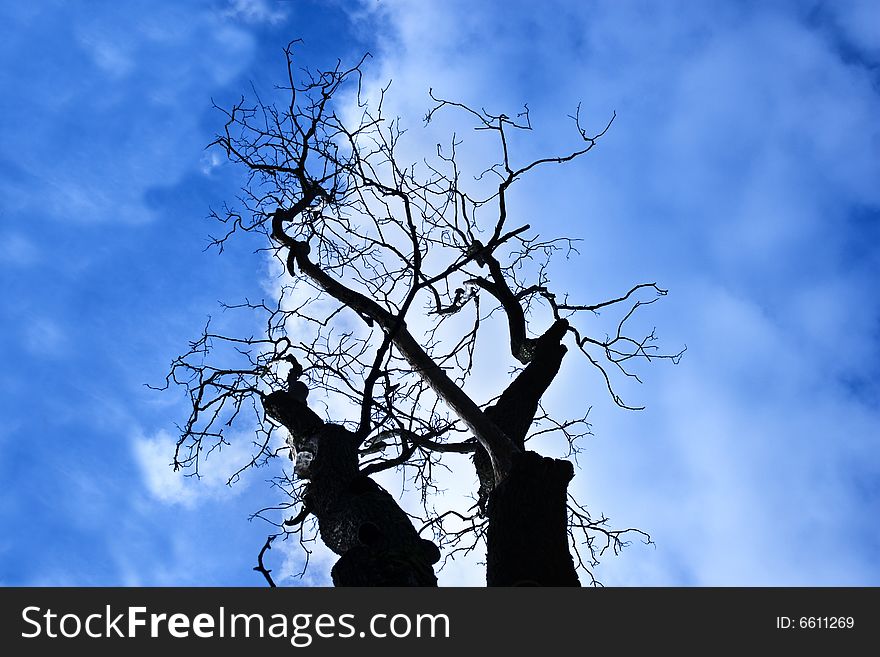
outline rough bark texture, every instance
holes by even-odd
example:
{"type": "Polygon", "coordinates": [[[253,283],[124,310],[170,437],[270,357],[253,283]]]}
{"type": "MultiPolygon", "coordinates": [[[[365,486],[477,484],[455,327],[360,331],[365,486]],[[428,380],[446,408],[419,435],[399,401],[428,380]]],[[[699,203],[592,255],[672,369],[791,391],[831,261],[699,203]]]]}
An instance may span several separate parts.
{"type": "Polygon", "coordinates": [[[358,469],[357,440],[354,434],[341,426],[324,422],[289,392],[278,391],[265,397],[263,403],[266,413],[285,425],[291,433],[294,450],[312,453],[312,461],[302,469],[297,461],[298,476],[309,480],[304,496],[304,503],[309,512],[316,516],[322,541],[334,552],[341,557],[332,570],[331,575],[335,586],[437,586],[437,580],[432,567],[440,558],[439,549],[430,541],[420,538],[408,517],[389,493],[358,469]]]}

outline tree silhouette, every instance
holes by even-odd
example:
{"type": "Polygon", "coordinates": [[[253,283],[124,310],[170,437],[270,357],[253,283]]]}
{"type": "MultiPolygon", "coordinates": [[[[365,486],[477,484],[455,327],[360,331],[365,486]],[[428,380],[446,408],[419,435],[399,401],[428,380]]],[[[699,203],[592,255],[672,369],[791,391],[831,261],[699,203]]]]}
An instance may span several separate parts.
{"type": "Polygon", "coordinates": [[[221,251],[239,233],[256,233],[283,268],[275,299],[225,307],[261,315],[266,329],[259,337],[237,337],[213,332],[210,325],[172,365],[166,384],[184,385],[192,405],[174,454],[174,467],[196,475],[203,455],[227,442],[227,429],[251,414],[258,426],[253,456],[235,475],[287,455],[295,464],[274,479],[283,501],[255,514],[273,521],[268,511],[283,509],[289,516],[265,542],[256,569],[275,585],[263,559],[275,538],[299,539],[307,557],[315,535],[339,557],[331,573],[335,585],[436,585],[435,564],[485,544],[488,585],[579,585],[578,569],[589,575],[605,550],[619,551],[632,535],[651,541],[644,531],[609,529],[606,517],[593,517],[568,491],[579,440],[591,429],[582,408],[574,419],[554,418],[540,403],[571,345],[604,382],[615,404],[631,409],[614,390],[614,377],[635,377],[632,361],[680,358],[658,352],[653,333],[637,338],[628,334],[627,324],[637,310],[667,293],[654,283],[639,283],[618,297],[591,304],[577,304],[551,286],[547,267],[555,256],[567,257],[576,249],[573,238],[542,239],[530,225],[512,225],[508,205],[510,187],[541,166],[570,164],[593,149],[612,124],[614,114],[599,133],[588,133],[577,111],[573,116],[577,146],[564,154],[518,163],[510,135],[532,131],[528,108],[513,118],[431,95],[426,122],[451,111],[495,140],[498,157],[478,175],[466,175],[459,161],[457,136],[415,165],[399,156],[404,132],[400,121],[382,115],[387,87],[368,100],[361,84],[365,58],[350,68],[297,72],[291,43],[285,50],[288,77],[282,107],[256,98],[223,110],[226,125],[213,143],[249,174],[237,205],[212,213],[225,230],[211,242],[221,251]],[[509,383],[492,398],[482,400],[469,391],[485,326],[504,318],[511,360],[490,365],[511,372],[509,383]],[[475,482],[471,508],[437,508],[436,475],[442,467],[475,482]],[[420,501],[417,508],[405,508],[372,478],[390,468],[403,471],[420,501]],[[605,309],[619,312],[615,333],[598,339],[579,328],[578,317],[605,309]],[[569,458],[547,458],[528,448],[530,439],[552,432],[564,436],[569,458]]]}

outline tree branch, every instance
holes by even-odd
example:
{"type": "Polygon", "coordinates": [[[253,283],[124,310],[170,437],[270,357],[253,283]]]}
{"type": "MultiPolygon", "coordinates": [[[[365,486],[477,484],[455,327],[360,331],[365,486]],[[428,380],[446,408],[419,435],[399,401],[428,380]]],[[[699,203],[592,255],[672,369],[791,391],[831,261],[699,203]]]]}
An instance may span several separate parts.
{"type": "Polygon", "coordinates": [[[273,229],[273,238],[289,247],[288,268],[291,275],[295,275],[294,265],[332,297],[364,317],[368,317],[392,337],[394,345],[413,368],[450,407],[471,430],[476,438],[490,454],[497,479],[501,480],[509,469],[511,458],[519,449],[482,411],[477,405],[435,362],[414,338],[404,325],[397,326],[396,318],[372,300],[334,279],[308,258],[309,250],[307,243],[294,240],[282,232],[278,235],[273,229]]]}
{"type": "Polygon", "coordinates": [[[278,535],[276,534],[268,536],[264,545],[258,555],[258,565],[252,569],[261,573],[265,578],[269,586],[274,588],[276,585],[271,575],[271,570],[265,568],[263,559],[266,551],[271,549],[271,545],[273,541],[278,535]]]}

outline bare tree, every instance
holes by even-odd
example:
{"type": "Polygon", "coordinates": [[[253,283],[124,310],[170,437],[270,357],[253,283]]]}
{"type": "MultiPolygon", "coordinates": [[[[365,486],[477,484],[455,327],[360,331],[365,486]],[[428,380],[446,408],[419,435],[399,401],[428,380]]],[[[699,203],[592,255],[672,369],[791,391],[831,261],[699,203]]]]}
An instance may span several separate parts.
{"type": "Polygon", "coordinates": [[[221,250],[237,233],[257,233],[283,268],[276,299],[226,307],[262,315],[266,330],[256,338],[214,334],[209,325],[188,352],[174,361],[167,382],[185,386],[193,409],[181,431],[173,466],[196,474],[204,454],[226,441],[225,431],[237,421],[257,422],[254,456],[241,469],[273,463],[279,455],[289,455],[295,466],[275,478],[283,502],[258,513],[272,522],[271,509],[288,511],[260,553],[257,569],[272,583],[263,559],[274,538],[298,539],[307,552],[316,535],[340,557],[331,573],[336,585],[436,585],[435,563],[485,544],[488,585],[579,585],[578,569],[589,575],[605,550],[619,551],[631,535],[650,541],[644,531],[611,529],[574,500],[568,490],[579,440],[591,430],[584,408],[571,419],[554,418],[540,403],[571,345],[601,380],[618,406],[632,408],[615,391],[615,377],[637,377],[633,362],[681,357],[658,352],[653,333],[635,338],[626,329],[636,311],[667,293],[655,283],[641,283],[613,298],[595,303],[578,303],[551,287],[547,268],[555,255],[569,256],[577,246],[572,238],[542,239],[532,226],[511,224],[508,202],[511,187],[540,167],[570,164],[593,149],[612,124],[614,114],[598,133],[587,132],[578,111],[572,116],[576,146],[564,154],[518,162],[511,135],[532,131],[528,108],[513,118],[431,95],[427,123],[441,112],[453,112],[496,141],[497,159],[476,176],[463,173],[457,136],[418,163],[404,163],[399,154],[404,134],[400,121],[382,115],[387,86],[368,102],[362,87],[362,64],[317,72],[295,70],[292,44],[285,49],[288,76],[283,107],[255,98],[222,110],[226,125],[213,144],[249,173],[238,203],[213,214],[225,229],[212,243],[221,250]],[[469,391],[485,325],[504,318],[511,361],[491,365],[511,372],[509,383],[491,399],[475,399],[469,391]],[[438,508],[434,493],[442,467],[476,482],[471,508],[438,508]],[[406,511],[372,476],[390,469],[402,471],[422,503],[406,511]],[[594,338],[578,326],[580,315],[617,310],[616,332],[594,338]],[[569,458],[549,458],[527,448],[530,438],[553,432],[565,437],[569,458]]]}

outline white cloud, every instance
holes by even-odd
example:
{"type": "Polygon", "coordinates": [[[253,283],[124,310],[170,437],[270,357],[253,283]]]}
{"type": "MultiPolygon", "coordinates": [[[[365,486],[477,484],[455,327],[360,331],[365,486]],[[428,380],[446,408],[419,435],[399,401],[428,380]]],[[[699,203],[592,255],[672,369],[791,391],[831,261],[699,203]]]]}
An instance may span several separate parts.
{"type": "Polygon", "coordinates": [[[206,151],[201,160],[201,170],[204,175],[209,176],[213,173],[213,171],[221,166],[225,162],[221,156],[216,150],[212,149],[213,150],[206,151]]]}
{"type": "Polygon", "coordinates": [[[133,439],[134,456],[139,466],[147,489],[152,496],[165,504],[180,504],[186,506],[194,506],[199,493],[198,482],[187,481],[180,472],[174,473],[171,464],[175,441],[168,432],[161,431],[152,437],[138,436],[133,439]]]}
{"type": "MultiPolygon", "coordinates": [[[[876,442],[880,418],[839,384],[844,374],[876,372],[876,296],[866,270],[846,266],[848,244],[862,237],[846,230],[847,213],[854,207],[880,205],[876,90],[867,72],[844,62],[822,33],[775,9],[752,15],[733,8],[682,13],[666,5],[600,5],[587,11],[559,5],[526,21],[455,2],[410,4],[390,2],[375,7],[390,27],[377,63],[368,67],[369,93],[394,78],[386,107],[389,116],[402,115],[410,130],[399,152],[403,159],[420,160],[457,123],[442,116],[429,130],[420,130],[419,119],[430,105],[426,89],[494,111],[510,111],[529,101],[536,123],[536,146],[522,145],[521,158],[546,154],[573,135],[565,116],[582,99],[585,113],[600,129],[612,109],[620,112],[616,125],[587,161],[543,176],[510,206],[517,217],[585,240],[582,259],[559,269],[559,286],[592,299],[624,290],[634,282],[658,278],[674,295],[650,310],[650,321],[674,348],[685,341],[691,348],[681,367],[654,365],[641,389],[624,388],[650,406],[642,415],[614,408],[593,372],[571,353],[559,381],[578,393],[557,389],[554,402],[579,410],[591,405],[597,439],[589,443],[573,488],[594,512],[607,512],[615,523],[650,530],[658,547],[633,547],[618,559],[607,558],[596,574],[608,584],[857,584],[878,581],[877,565],[858,538],[872,510],[858,483],[878,473],[876,442]],[[492,25],[493,39],[473,39],[492,25]]],[[[485,578],[476,554],[441,573],[441,584],[480,584],[485,578]]],[[[468,131],[462,132],[472,146],[460,149],[462,163],[480,171],[490,146],[468,131]]],[[[450,504],[471,490],[473,471],[467,463],[445,482],[450,504]]],[[[286,544],[285,576],[298,569],[298,547],[286,544]]],[[[329,569],[335,557],[319,548],[313,570],[329,569]]],[[[491,388],[489,378],[475,380],[474,395],[491,388]]]]}
{"type": "Polygon", "coordinates": [[[144,196],[152,187],[172,185],[182,176],[198,169],[201,152],[211,137],[198,123],[210,107],[210,98],[249,64],[255,51],[253,36],[232,19],[205,8],[173,4],[127,3],[124,11],[97,6],[88,12],[47,12],[38,19],[23,20],[18,40],[3,46],[19,59],[33,62],[34,74],[12,77],[8,94],[17,97],[2,135],[6,152],[15,153],[15,162],[4,162],[14,175],[5,175],[0,186],[9,210],[15,210],[16,218],[53,219],[68,222],[145,222],[153,216],[144,196]],[[71,51],[63,65],[40,63],[54,49],[71,51]]]}
{"type": "MultiPolygon", "coordinates": [[[[281,557],[281,565],[272,572],[273,579],[281,586],[332,586],[331,570],[339,557],[323,544],[320,539],[307,542],[304,546],[311,552],[307,554],[296,535],[290,535],[286,540],[279,538],[272,543],[272,551],[268,556],[277,563],[279,559],[271,553],[280,553],[281,557]]],[[[314,519],[308,519],[305,524],[309,525],[314,519]]],[[[312,535],[307,531],[306,538],[312,535]]]]}
{"type": "MultiPolygon", "coordinates": [[[[654,533],[658,548],[636,548],[599,568],[600,579],[619,584],[858,584],[878,581],[877,564],[858,535],[867,532],[876,541],[870,502],[859,482],[878,474],[879,413],[848,393],[840,377],[876,375],[876,255],[857,265],[848,259],[853,245],[865,240],[847,224],[852,209],[880,206],[877,114],[880,102],[869,71],[846,62],[823,32],[780,8],[749,12],[733,7],[682,12],[670,4],[573,6],[560,4],[524,20],[514,12],[500,17],[491,7],[446,3],[382,3],[392,34],[371,80],[393,79],[390,109],[409,120],[412,152],[431,152],[437,139],[417,127],[429,85],[449,96],[503,112],[529,101],[542,147],[562,141],[566,113],[581,99],[588,117],[602,117],[617,109],[618,121],[588,161],[543,176],[537,196],[519,195],[514,212],[556,230],[586,238],[581,259],[560,269],[555,282],[591,299],[641,280],[659,279],[673,295],[648,313],[667,344],[687,343],[690,349],[681,367],[655,365],[635,394],[650,407],[643,414],[628,414],[610,405],[586,367],[576,380],[576,354],[569,355],[560,381],[578,382],[568,405],[594,404],[594,432],[574,486],[591,509],[605,511],[620,524],[639,526],[654,533]],[[492,25],[492,39],[471,39],[471,31],[492,25]]],[[[854,21],[879,25],[867,3],[845,13],[854,21]]]]}
{"type": "Polygon", "coordinates": [[[228,479],[240,468],[250,460],[249,441],[246,433],[227,437],[230,444],[203,456],[199,468],[199,477],[189,477],[182,471],[174,472],[172,465],[176,439],[166,431],[161,430],[152,435],[136,434],[132,437],[133,454],[143,478],[143,484],[150,495],[161,503],[192,508],[209,498],[241,494],[248,485],[249,477],[245,476],[233,486],[227,486],[228,479]]]}

